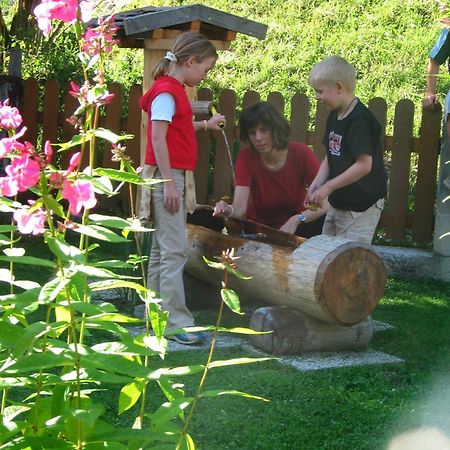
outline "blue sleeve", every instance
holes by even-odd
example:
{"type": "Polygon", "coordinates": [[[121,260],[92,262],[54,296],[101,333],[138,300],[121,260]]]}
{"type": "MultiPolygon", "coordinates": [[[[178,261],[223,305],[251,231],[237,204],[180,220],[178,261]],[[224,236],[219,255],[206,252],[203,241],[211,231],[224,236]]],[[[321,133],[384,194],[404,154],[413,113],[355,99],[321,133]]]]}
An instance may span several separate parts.
{"type": "Polygon", "coordinates": [[[433,59],[440,65],[444,63],[450,55],[450,29],[445,28],[442,31],[438,39],[433,47],[429,53],[429,57],[433,59]]]}

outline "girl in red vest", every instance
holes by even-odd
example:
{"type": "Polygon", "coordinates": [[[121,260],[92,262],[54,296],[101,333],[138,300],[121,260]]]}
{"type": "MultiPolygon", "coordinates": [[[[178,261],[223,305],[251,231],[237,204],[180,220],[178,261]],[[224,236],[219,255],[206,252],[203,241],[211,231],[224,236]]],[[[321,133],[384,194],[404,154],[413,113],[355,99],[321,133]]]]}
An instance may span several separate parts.
{"type": "Polygon", "coordinates": [[[148,274],[148,286],[160,294],[162,300],[162,309],[169,312],[166,330],[167,338],[172,339],[182,344],[199,344],[205,340],[204,334],[182,332],[181,328],[194,326],[193,316],[186,306],[183,279],[183,270],[187,259],[185,229],[186,210],[195,206],[193,175],[197,162],[197,143],[195,131],[219,129],[219,124],[225,121],[224,116],[218,114],[207,121],[193,122],[191,106],[184,86],[193,87],[205,78],[208,72],[214,65],[218,56],[213,44],[201,34],[193,32],[187,32],[180,35],[175,41],[172,48],[157,65],[152,74],[155,82],[140,100],[140,106],[149,115],[145,164],[149,166],[145,172],[152,172],[152,178],[168,180],[156,184],[151,192],[151,209],[154,228],[148,274]],[[193,204],[184,206],[189,198],[193,204]]]}

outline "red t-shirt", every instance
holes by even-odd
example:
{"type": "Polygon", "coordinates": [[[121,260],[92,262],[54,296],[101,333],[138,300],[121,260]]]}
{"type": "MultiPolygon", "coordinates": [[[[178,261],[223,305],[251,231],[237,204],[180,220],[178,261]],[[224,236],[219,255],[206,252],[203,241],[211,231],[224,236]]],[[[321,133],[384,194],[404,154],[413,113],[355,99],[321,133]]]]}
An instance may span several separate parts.
{"type": "Polygon", "coordinates": [[[304,210],[305,206],[306,189],[312,182],[318,171],[320,164],[313,152],[305,143],[290,142],[288,146],[288,151],[286,161],[283,167],[276,171],[268,169],[264,164],[258,153],[246,148],[240,151],[236,163],[235,186],[245,186],[250,188],[250,194],[247,215],[248,219],[276,228],[281,227],[291,216],[304,210]]]}
{"type": "MultiPolygon", "coordinates": [[[[140,108],[147,112],[151,122],[151,105],[153,101],[160,93],[167,92],[173,95],[176,104],[175,113],[167,130],[166,139],[171,167],[177,169],[194,170],[196,166],[198,157],[197,152],[197,142],[193,124],[193,119],[191,106],[184,87],[178,80],[173,77],[165,75],[158,78],[140,100],[140,108]]],[[[147,132],[147,139],[145,163],[151,165],[157,165],[152,144],[152,126],[149,122],[147,132]]]]}

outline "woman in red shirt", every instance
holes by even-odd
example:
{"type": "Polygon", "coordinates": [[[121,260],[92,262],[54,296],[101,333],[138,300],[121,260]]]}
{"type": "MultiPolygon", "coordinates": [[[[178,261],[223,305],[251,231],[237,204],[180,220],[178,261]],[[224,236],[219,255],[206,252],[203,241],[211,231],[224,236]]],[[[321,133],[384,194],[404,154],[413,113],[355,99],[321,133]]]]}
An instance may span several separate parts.
{"type": "Polygon", "coordinates": [[[249,219],[289,233],[297,233],[306,237],[320,233],[323,220],[316,220],[325,214],[325,209],[315,210],[308,209],[305,204],[307,189],[318,171],[320,164],[313,152],[306,144],[295,142],[288,142],[290,127],[286,119],[269,102],[261,102],[243,111],[240,123],[240,139],[248,144],[248,148],[242,149],[237,157],[234,198],[231,205],[222,200],[216,204],[213,215],[249,219]]]}

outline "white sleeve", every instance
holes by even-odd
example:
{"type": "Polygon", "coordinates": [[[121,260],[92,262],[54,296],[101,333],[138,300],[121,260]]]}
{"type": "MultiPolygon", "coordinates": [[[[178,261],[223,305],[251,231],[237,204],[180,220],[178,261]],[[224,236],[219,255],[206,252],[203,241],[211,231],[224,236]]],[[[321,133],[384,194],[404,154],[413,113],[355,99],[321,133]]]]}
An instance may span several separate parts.
{"type": "Polygon", "coordinates": [[[174,98],[171,94],[167,92],[163,92],[155,97],[151,105],[151,121],[163,121],[172,122],[172,118],[175,113],[175,102],[174,98]]]}

